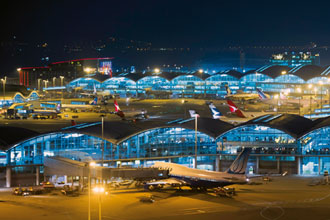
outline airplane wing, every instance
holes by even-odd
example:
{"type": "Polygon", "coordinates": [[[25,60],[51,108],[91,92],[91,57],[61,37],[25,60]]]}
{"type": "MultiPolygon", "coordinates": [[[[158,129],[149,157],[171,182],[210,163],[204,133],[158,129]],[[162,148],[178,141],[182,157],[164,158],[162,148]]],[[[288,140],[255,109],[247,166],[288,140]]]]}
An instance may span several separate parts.
{"type": "Polygon", "coordinates": [[[185,181],[176,179],[174,178],[167,178],[169,179],[164,179],[160,180],[147,183],[146,185],[178,185],[180,186],[188,184],[185,181]]]}

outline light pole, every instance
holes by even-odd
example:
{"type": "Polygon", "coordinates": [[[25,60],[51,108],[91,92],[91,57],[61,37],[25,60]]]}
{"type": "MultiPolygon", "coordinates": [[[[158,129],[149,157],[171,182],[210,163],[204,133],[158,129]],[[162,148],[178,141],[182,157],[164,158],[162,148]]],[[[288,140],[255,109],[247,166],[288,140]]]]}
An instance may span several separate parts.
{"type": "Polygon", "coordinates": [[[323,106],[323,82],[321,81],[319,81],[320,88],[321,92],[320,90],[321,96],[321,112],[322,114],[323,106]]]}
{"type": "Polygon", "coordinates": [[[88,165],[88,220],[91,220],[91,174],[90,176],[91,171],[91,167],[93,167],[93,169],[96,165],[96,163],[94,162],[90,162],[88,165]]]}
{"type": "MultiPolygon", "coordinates": [[[[102,163],[101,167],[103,168],[104,164],[104,117],[102,114],[102,143],[101,141],[102,145],[101,147],[102,153],[102,157],[101,161],[102,163]]],[[[103,169],[101,169],[101,176],[102,186],[103,184],[103,169]]]]}
{"type": "Polygon", "coordinates": [[[299,115],[301,115],[301,93],[302,91],[300,87],[299,88],[298,86],[297,91],[299,94],[299,115]]]}
{"type": "Polygon", "coordinates": [[[311,102],[312,98],[312,91],[313,85],[311,84],[309,84],[308,87],[310,90],[310,120],[311,118],[312,106],[311,102]]]}
{"type": "Polygon", "coordinates": [[[195,159],[194,168],[197,168],[197,121],[198,115],[196,112],[195,117],[195,159]]]}
{"type": "MultiPolygon", "coordinates": [[[[64,76],[60,76],[61,82],[61,86],[62,88],[63,86],[63,84],[64,76]]],[[[63,87],[62,89],[61,99],[63,99],[63,93],[64,91],[63,92],[63,87]]]]}
{"type": "Polygon", "coordinates": [[[184,106],[184,118],[186,118],[186,104],[185,103],[189,101],[182,99],[182,101],[181,101],[184,106]]]}
{"type": "Polygon", "coordinates": [[[41,80],[42,79],[38,78],[38,90],[40,93],[40,86],[41,80]]]}
{"type": "Polygon", "coordinates": [[[276,107],[276,114],[278,114],[278,107],[279,103],[278,102],[279,96],[277,93],[274,97],[274,98],[276,101],[277,106],[276,107]]]}
{"type": "Polygon", "coordinates": [[[53,87],[55,87],[56,77],[53,77],[53,87]]]}
{"type": "Polygon", "coordinates": [[[3,96],[4,100],[3,102],[5,105],[5,99],[6,101],[5,96],[5,90],[6,78],[7,80],[6,76],[2,79],[1,80],[3,83],[3,96]]]}
{"type": "Polygon", "coordinates": [[[43,80],[44,84],[45,84],[45,88],[47,88],[47,85],[49,81],[47,80],[43,80]]]}

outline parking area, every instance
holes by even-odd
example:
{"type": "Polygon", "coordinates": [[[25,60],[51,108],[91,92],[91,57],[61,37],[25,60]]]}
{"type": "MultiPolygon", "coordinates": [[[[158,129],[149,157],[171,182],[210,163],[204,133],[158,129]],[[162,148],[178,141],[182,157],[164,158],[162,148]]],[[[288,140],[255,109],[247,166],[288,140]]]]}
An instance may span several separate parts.
{"type": "MultiPolygon", "coordinates": [[[[132,185],[119,187],[110,189],[109,193],[101,196],[102,212],[102,219],[186,219],[209,219],[213,218],[220,219],[238,219],[242,216],[247,219],[329,219],[329,215],[328,208],[330,204],[330,185],[322,185],[322,177],[302,177],[289,176],[285,177],[271,177],[269,181],[264,181],[260,178],[253,180],[253,184],[245,185],[234,185],[237,195],[231,198],[218,196],[213,191],[203,192],[193,192],[187,189],[179,191],[169,189],[161,191],[147,192],[140,188],[136,188],[132,185]],[[155,202],[142,201],[151,196],[155,202]]],[[[11,220],[32,219],[45,219],[49,220],[62,219],[87,219],[88,201],[88,193],[86,192],[78,196],[65,196],[59,191],[55,191],[41,195],[21,196],[14,196],[11,191],[6,191],[2,190],[0,193],[0,203],[1,219],[11,220]]],[[[91,198],[91,207],[92,219],[98,219],[98,196],[93,192],[91,198]]]]}

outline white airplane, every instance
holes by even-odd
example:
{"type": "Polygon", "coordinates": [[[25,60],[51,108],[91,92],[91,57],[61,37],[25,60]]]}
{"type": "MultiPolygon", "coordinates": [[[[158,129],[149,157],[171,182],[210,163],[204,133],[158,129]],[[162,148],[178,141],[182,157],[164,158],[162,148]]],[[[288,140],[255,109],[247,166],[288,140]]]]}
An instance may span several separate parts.
{"type": "Polygon", "coordinates": [[[149,117],[146,110],[134,110],[130,111],[130,110],[123,112],[120,108],[116,99],[114,99],[114,102],[115,110],[114,114],[118,115],[122,120],[130,120],[134,121],[139,120],[143,120],[149,118],[149,117]]]}
{"type": "Polygon", "coordinates": [[[270,95],[266,94],[260,90],[261,89],[256,88],[257,93],[245,93],[240,90],[238,90],[236,94],[232,94],[230,89],[227,84],[226,86],[225,84],[227,95],[224,97],[229,98],[232,100],[242,100],[246,101],[253,100],[259,100],[263,101],[264,100],[268,100],[270,99],[270,95]]]}
{"type": "Polygon", "coordinates": [[[227,103],[229,107],[230,111],[230,115],[223,115],[215,106],[212,102],[208,104],[210,110],[212,114],[213,119],[219,119],[225,121],[227,121],[233,123],[244,122],[256,117],[262,116],[267,114],[263,112],[244,112],[237,107],[230,99],[227,99],[227,103]]]}
{"type": "Polygon", "coordinates": [[[32,110],[32,114],[37,115],[48,116],[48,117],[52,116],[56,116],[58,114],[62,112],[60,110],[61,108],[59,103],[56,108],[57,109],[34,109],[32,110]]]}
{"type": "Polygon", "coordinates": [[[90,97],[99,97],[97,96],[107,97],[111,96],[110,91],[102,90],[104,91],[97,91],[95,84],[94,83],[94,87],[93,92],[81,92],[80,95],[82,95],[90,97]]]}
{"type": "Polygon", "coordinates": [[[166,179],[162,179],[146,183],[144,187],[147,189],[152,190],[156,188],[161,188],[166,185],[172,186],[174,187],[189,186],[193,189],[204,189],[211,188],[222,187],[235,184],[241,184],[246,183],[248,179],[245,174],[249,155],[251,151],[251,148],[245,148],[236,158],[227,171],[223,172],[209,171],[190,168],[177,164],[173,163],[161,162],[156,162],[153,167],[162,169],[169,170],[168,177],[170,177],[166,179]]]}
{"type": "Polygon", "coordinates": [[[66,109],[64,108],[75,109],[91,109],[95,108],[98,104],[97,101],[98,103],[98,98],[97,97],[93,99],[95,100],[93,100],[88,104],[61,104],[60,107],[66,109]]]}

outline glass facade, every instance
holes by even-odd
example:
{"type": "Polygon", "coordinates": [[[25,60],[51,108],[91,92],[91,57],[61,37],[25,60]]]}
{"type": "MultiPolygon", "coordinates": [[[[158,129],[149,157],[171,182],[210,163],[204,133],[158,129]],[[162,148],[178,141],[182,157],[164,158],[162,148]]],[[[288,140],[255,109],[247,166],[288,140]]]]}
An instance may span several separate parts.
{"type": "MultiPolygon", "coordinates": [[[[143,158],[160,157],[183,156],[189,156],[194,155],[195,143],[195,131],[193,130],[178,127],[176,128],[161,128],[149,130],[129,138],[118,145],[117,152],[114,159],[131,158],[143,158]]],[[[216,148],[215,143],[213,138],[207,135],[197,131],[197,142],[198,154],[202,155],[205,154],[216,154],[216,148]]]]}
{"type": "MultiPolygon", "coordinates": [[[[87,90],[93,90],[94,85],[99,88],[118,94],[124,97],[128,95],[136,95],[139,93],[145,93],[147,88],[153,91],[165,91],[180,95],[181,94],[196,94],[214,97],[222,97],[226,94],[225,85],[228,85],[234,93],[238,90],[242,90],[245,92],[254,92],[257,87],[262,89],[265,92],[279,93],[285,91],[291,93],[295,93],[296,86],[301,86],[307,84],[319,84],[321,80],[325,86],[322,90],[324,95],[330,82],[327,77],[315,77],[307,81],[303,80],[300,76],[290,73],[278,76],[274,79],[266,74],[260,73],[250,73],[245,75],[240,78],[237,78],[224,72],[211,75],[204,80],[194,75],[183,74],[172,79],[173,80],[168,80],[161,75],[149,76],[142,76],[138,79],[138,75],[131,75],[128,73],[123,73],[106,80],[102,83],[91,78],[81,78],[74,80],[67,85],[67,88],[82,87],[87,90]]],[[[321,88],[316,93],[321,94],[321,88]]]]}
{"type": "Polygon", "coordinates": [[[113,77],[103,82],[102,87],[105,90],[109,90],[111,94],[118,94],[121,96],[125,97],[129,94],[133,95],[137,93],[137,91],[136,82],[135,82],[132,80],[125,77],[113,77]]]}
{"type": "Polygon", "coordinates": [[[7,161],[8,165],[18,165],[43,164],[43,158],[49,156],[60,156],[69,158],[75,160],[81,161],[100,160],[101,158],[101,147],[102,143],[104,144],[105,154],[105,159],[111,158],[112,154],[112,144],[107,141],[102,141],[102,139],[95,137],[77,133],[54,133],[50,134],[39,136],[23,142],[15,146],[7,151],[7,161]]]}
{"type": "Polygon", "coordinates": [[[151,89],[157,91],[169,90],[171,88],[170,83],[167,79],[157,76],[147,76],[137,81],[137,86],[139,90],[151,89]]]}
{"type": "Polygon", "coordinates": [[[296,139],[291,136],[280,130],[276,129],[270,127],[254,124],[252,125],[240,126],[225,133],[216,139],[217,144],[218,148],[222,153],[227,154],[235,154],[243,147],[252,147],[254,154],[297,154],[296,139]]]}
{"type": "Polygon", "coordinates": [[[72,89],[79,87],[81,87],[85,90],[93,90],[95,85],[96,88],[100,88],[102,83],[97,80],[90,78],[79,78],[72,81],[68,84],[66,86],[67,88],[72,89]]]}
{"type": "Polygon", "coordinates": [[[218,96],[222,96],[226,95],[225,85],[227,85],[233,90],[237,90],[239,87],[239,79],[236,78],[227,74],[217,74],[207,78],[205,81],[206,87],[206,93],[211,94],[215,94],[218,96]]]}
{"type": "MultiPolygon", "coordinates": [[[[42,165],[44,157],[60,156],[79,161],[102,161],[102,146],[104,146],[104,161],[107,166],[115,166],[119,164],[134,166],[149,166],[155,161],[170,161],[192,167],[194,162],[195,146],[195,130],[179,127],[162,127],[146,130],[128,137],[115,144],[97,137],[77,132],[59,132],[40,135],[15,145],[5,152],[0,152],[0,166],[42,165]]],[[[282,166],[288,166],[282,169],[291,169],[293,173],[300,172],[300,174],[311,175],[322,173],[326,170],[330,171],[330,126],[319,128],[297,139],[282,130],[260,124],[249,124],[236,127],[215,138],[201,132],[197,132],[197,163],[199,169],[215,170],[217,156],[221,155],[221,160],[230,160],[245,147],[252,147],[252,154],[249,160],[249,166],[255,170],[263,167],[277,169],[282,166]]]]}
{"type": "MultiPolygon", "coordinates": [[[[96,137],[78,133],[55,133],[39,136],[23,142],[13,147],[7,151],[7,161],[9,165],[19,165],[42,164],[44,156],[60,156],[80,161],[101,160],[101,154],[102,144],[104,144],[104,160],[128,159],[135,158],[168,158],[172,156],[189,156],[194,155],[195,143],[195,131],[182,128],[157,128],[137,134],[117,144],[113,144],[105,140],[96,137]]],[[[214,139],[204,133],[197,132],[198,145],[198,154],[202,155],[207,154],[216,154],[216,149],[214,139]]]]}

